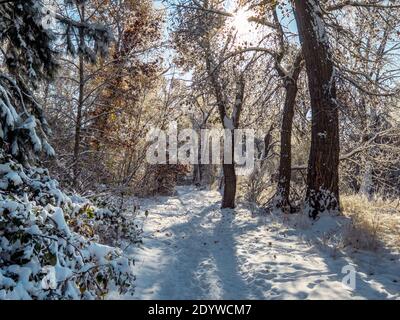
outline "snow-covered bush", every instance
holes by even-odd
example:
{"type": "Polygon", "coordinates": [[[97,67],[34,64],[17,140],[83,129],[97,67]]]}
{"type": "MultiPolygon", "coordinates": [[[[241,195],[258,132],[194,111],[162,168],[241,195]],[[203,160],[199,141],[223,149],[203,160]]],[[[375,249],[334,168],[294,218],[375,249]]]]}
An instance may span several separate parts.
{"type": "Polygon", "coordinates": [[[11,76],[0,72],[0,140],[5,151],[11,154],[22,163],[28,162],[36,157],[34,156],[42,151],[48,156],[54,156],[55,152],[48,142],[49,127],[44,117],[43,111],[41,107],[32,96],[30,90],[11,76]]]}
{"type": "Polygon", "coordinates": [[[0,72],[0,141],[5,152],[12,154],[18,161],[24,163],[33,160],[37,154],[43,151],[48,155],[53,156],[54,151],[47,141],[50,130],[44,116],[42,108],[36,101],[32,92],[35,88],[38,81],[52,78],[57,67],[56,55],[51,45],[55,38],[52,32],[43,28],[42,24],[43,10],[43,4],[33,0],[20,1],[8,1],[0,5],[0,44],[3,48],[2,65],[0,72]]]}
{"type": "Polygon", "coordinates": [[[122,242],[128,242],[129,244],[140,243],[142,231],[136,220],[137,209],[134,205],[132,213],[126,208],[122,208],[116,203],[115,199],[107,199],[97,198],[93,200],[93,203],[85,199],[74,196],[73,199],[81,204],[74,213],[70,224],[75,231],[90,237],[94,237],[102,243],[115,246],[121,246],[122,242]]]}
{"type": "Polygon", "coordinates": [[[15,162],[1,150],[0,160],[0,299],[95,299],[103,297],[111,290],[117,290],[122,293],[133,292],[134,276],[132,272],[133,261],[125,257],[121,250],[98,243],[103,237],[97,233],[118,220],[117,213],[106,209],[100,209],[78,197],[69,197],[59,190],[57,181],[51,179],[46,169],[32,168],[27,169],[15,162]]]}
{"type": "MultiPolygon", "coordinates": [[[[65,31],[62,37],[43,25],[46,10],[42,2],[34,0],[17,0],[0,3],[0,45],[2,49],[0,77],[0,299],[93,299],[103,297],[110,289],[125,292],[133,290],[134,277],[131,272],[132,261],[123,256],[121,250],[98,243],[103,240],[102,229],[114,236],[112,227],[117,223],[119,231],[127,231],[124,236],[137,242],[137,230],[130,225],[129,221],[115,211],[99,208],[77,197],[69,197],[59,190],[57,182],[49,177],[47,170],[32,167],[41,151],[53,157],[54,151],[47,141],[50,133],[42,108],[34,97],[34,92],[40,82],[53,79],[58,67],[55,43],[67,42],[67,52],[71,54],[77,53],[87,59],[94,61],[97,55],[105,55],[112,35],[101,25],[80,24],[68,17],[59,17],[58,22],[65,31]],[[76,41],[70,37],[79,33],[86,40],[75,49],[76,41]]],[[[81,4],[82,0],[65,0],[66,4],[81,4]]]]}

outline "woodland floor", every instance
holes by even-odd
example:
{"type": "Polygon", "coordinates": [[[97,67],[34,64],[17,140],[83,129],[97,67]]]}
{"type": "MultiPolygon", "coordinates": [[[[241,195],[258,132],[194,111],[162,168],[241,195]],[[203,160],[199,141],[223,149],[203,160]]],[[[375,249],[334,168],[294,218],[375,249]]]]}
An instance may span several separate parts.
{"type": "MultiPolygon", "coordinates": [[[[200,191],[190,187],[178,187],[176,195],[171,197],[162,197],[142,200],[141,209],[149,212],[148,218],[143,218],[144,233],[143,244],[138,247],[130,247],[128,251],[136,260],[136,272],[137,278],[134,299],[400,299],[400,257],[387,253],[374,253],[360,252],[344,253],[322,245],[317,245],[313,239],[319,239],[338,226],[337,217],[319,221],[307,229],[301,230],[292,227],[275,217],[253,215],[249,209],[241,206],[234,210],[220,210],[221,194],[216,191],[200,191]],[[341,283],[343,278],[342,268],[350,264],[356,268],[356,289],[353,290],[341,283]]],[[[110,298],[121,298],[114,294],[110,298]]]]}

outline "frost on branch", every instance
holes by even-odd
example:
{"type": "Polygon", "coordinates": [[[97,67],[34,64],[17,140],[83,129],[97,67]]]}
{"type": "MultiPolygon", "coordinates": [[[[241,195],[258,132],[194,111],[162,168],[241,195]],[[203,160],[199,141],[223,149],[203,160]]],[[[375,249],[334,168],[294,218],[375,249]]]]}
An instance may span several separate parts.
{"type": "MultiPolygon", "coordinates": [[[[94,61],[97,55],[106,55],[109,43],[112,37],[108,29],[101,25],[75,21],[71,18],[55,13],[60,26],[55,30],[43,27],[43,20],[45,16],[43,2],[34,0],[17,0],[0,4],[0,44],[3,48],[0,52],[0,59],[4,60],[4,68],[0,70],[0,143],[5,150],[23,164],[32,163],[38,153],[43,152],[50,156],[54,156],[54,151],[48,142],[49,128],[44,116],[42,108],[35,99],[32,91],[36,89],[39,82],[53,79],[58,68],[57,58],[58,52],[53,49],[61,44],[60,30],[64,29],[64,36],[68,44],[67,51],[73,54],[78,52],[90,61],[94,61]],[[82,35],[84,41],[78,41],[73,35],[82,35]]],[[[69,1],[65,3],[84,3],[82,0],[69,1]]]]}
{"type": "Polygon", "coordinates": [[[43,151],[48,156],[54,156],[55,152],[48,142],[48,135],[50,131],[48,124],[44,116],[41,106],[36,102],[28,88],[24,87],[22,83],[18,84],[16,80],[9,76],[0,73],[0,140],[7,151],[22,163],[30,162],[29,160],[35,159],[35,155],[43,151]]]}
{"type": "Polygon", "coordinates": [[[52,47],[52,43],[55,38],[52,32],[43,28],[42,23],[43,13],[42,9],[43,5],[36,1],[28,0],[8,2],[0,5],[0,44],[4,45],[2,51],[5,67],[0,72],[0,143],[4,149],[22,163],[26,163],[35,158],[34,155],[43,151],[49,156],[54,156],[54,151],[47,142],[47,136],[50,132],[41,107],[34,98],[31,90],[35,88],[39,80],[50,79],[54,76],[57,66],[55,58],[56,54],[52,47]]]}

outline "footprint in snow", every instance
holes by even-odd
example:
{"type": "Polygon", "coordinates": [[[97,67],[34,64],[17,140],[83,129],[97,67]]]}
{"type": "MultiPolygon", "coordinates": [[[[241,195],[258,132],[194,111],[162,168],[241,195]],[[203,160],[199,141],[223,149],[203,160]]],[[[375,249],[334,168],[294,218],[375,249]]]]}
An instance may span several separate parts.
{"type": "Polygon", "coordinates": [[[304,292],[299,292],[297,295],[299,299],[303,300],[307,299],[308,295],[308,293],[304,292]]]}
{"type": "Polygon", "coordinates": [[[307,287],[311,289],[314,289],[316,285],[317,285],[323,282],[324,281],[320,279],[318,280],[317,280],[313,282],[308,284],[307,287]]]}

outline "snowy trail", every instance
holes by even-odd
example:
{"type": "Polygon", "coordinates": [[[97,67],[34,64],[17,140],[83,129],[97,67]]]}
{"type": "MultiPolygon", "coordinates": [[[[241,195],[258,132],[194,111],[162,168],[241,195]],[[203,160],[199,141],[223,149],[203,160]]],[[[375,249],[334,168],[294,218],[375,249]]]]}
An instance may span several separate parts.
{"type": "Polygon", "coordinates": [[[146,200],[142,205],[142,210],[148,210],[149,214],[144,223],[144,242],[142,246],[132,249],[130,253],[135,257],[137,277],[135,299],[366,299],[400,298],[400,287],[399,283],[400,267],[398,261],[388,261],[374,255],[364,255],[358,264],[349,257],[340,256],[334,257],[330,253],[319,250],[300,239],[300,232],[283,226],[270,218],[260,217],[253,217],[247,209],[220,210],[221,195],[215,191],[199,191],[186,187],[178,187],[176,196],[146,200]],[[354,291],[342,284],[342,268],[348,264],[355,265],[357,272],[356,287],[354,291]]]}

